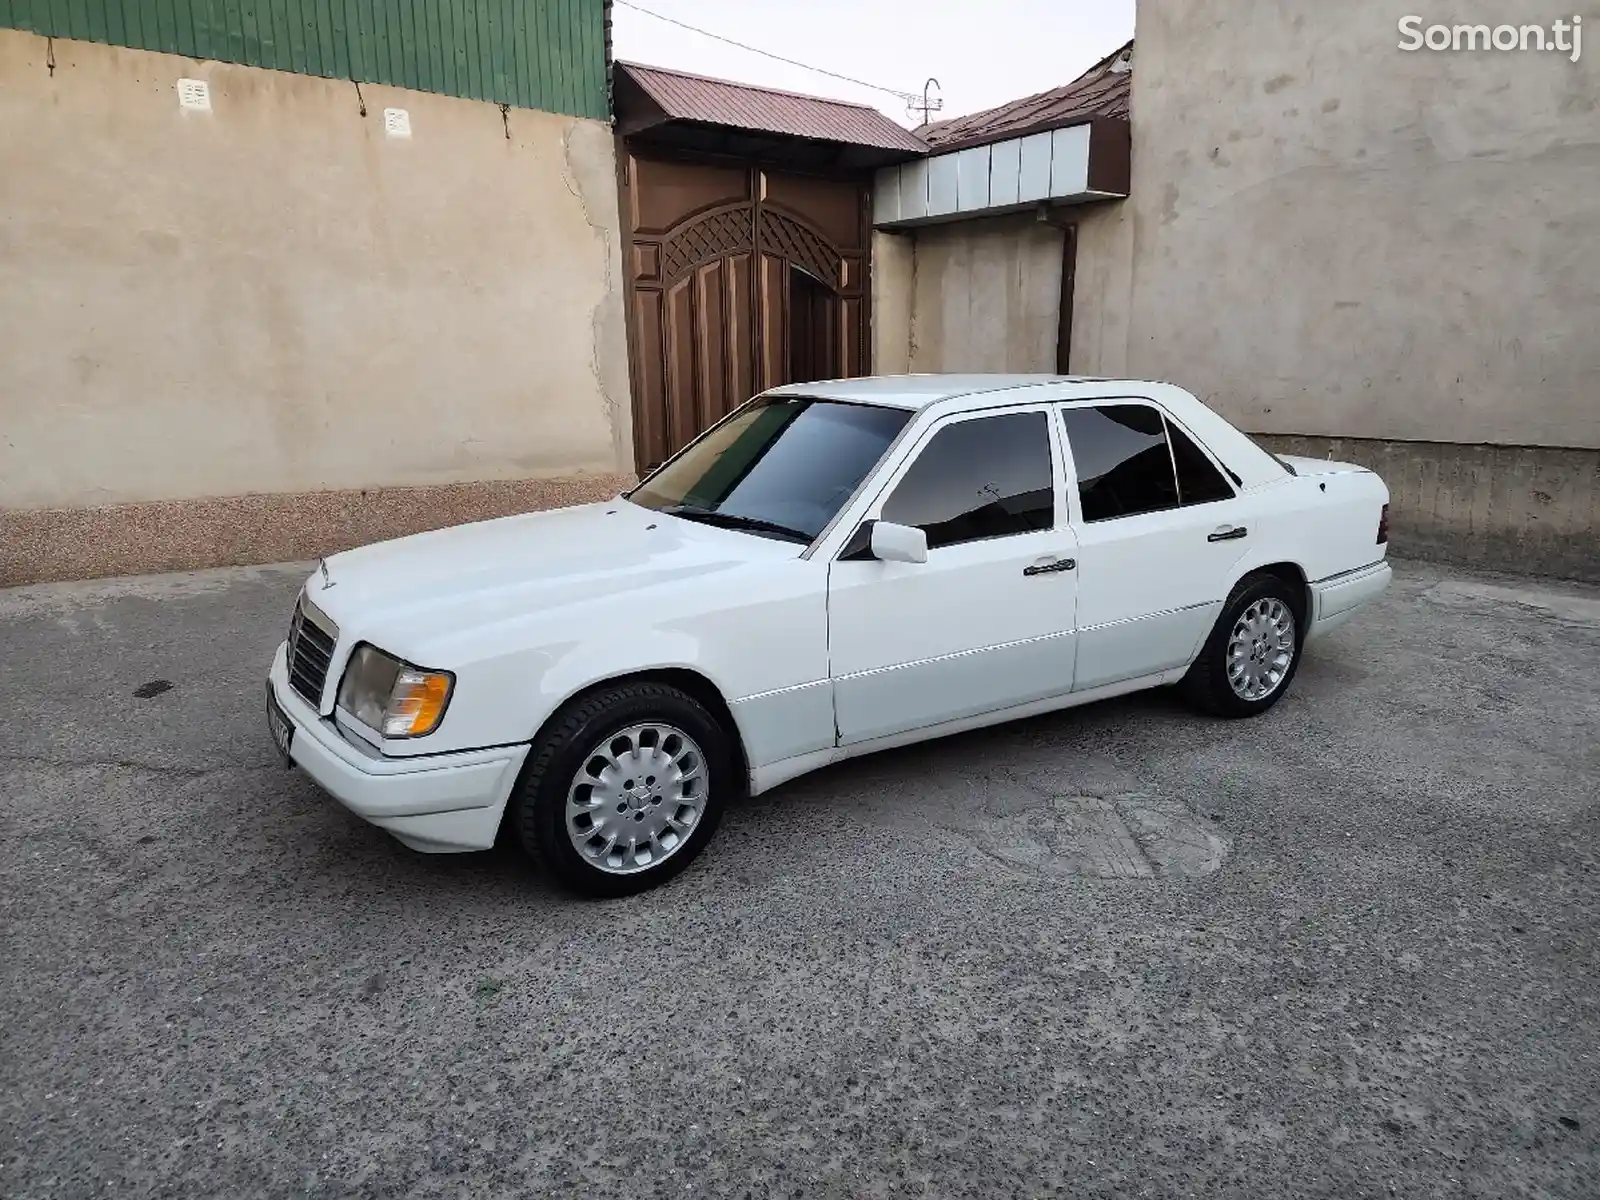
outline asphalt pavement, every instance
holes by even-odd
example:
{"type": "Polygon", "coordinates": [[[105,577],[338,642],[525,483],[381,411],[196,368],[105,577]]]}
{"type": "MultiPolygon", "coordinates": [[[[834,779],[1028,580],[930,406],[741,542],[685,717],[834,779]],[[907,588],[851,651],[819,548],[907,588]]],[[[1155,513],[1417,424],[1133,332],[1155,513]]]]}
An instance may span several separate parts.
{"type": "Polygon", "coordinates": [[[1194,716],[1165,694],[1137,697],[860,760],[735,807],[701,860],[668,888],[614,903],[577,902],[509,854],[422,857],[351,816],[276,761],[263,721],[263,676],[306,568],[274,567],[0,591],[0,1196],[807,1197],[1600,1197],[1600,590],[1402,565],[1384,601],[1310,652],[1289,696],[1263,719],[1228,723],[1194,716]]]}

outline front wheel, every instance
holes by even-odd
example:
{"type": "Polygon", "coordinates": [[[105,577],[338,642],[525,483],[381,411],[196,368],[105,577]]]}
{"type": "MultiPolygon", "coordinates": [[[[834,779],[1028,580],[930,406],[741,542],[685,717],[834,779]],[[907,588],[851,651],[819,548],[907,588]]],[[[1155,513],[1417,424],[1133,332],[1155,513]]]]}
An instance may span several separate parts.
{"type": "Polygon", "coordinates": [[[669,685],[645,681],[607,687],[571,703],[554,721],[529,762],[515,794],[512,818],[523,847],[573,890],[592,896],[615,897],[640,892],[661,884],[685,868],[712,838],[734,777],[729,735],[697,700],[669,685]]]}
{"type": "Polygon", "coordinates": [[[1235,588],[1202,650],[1180,685],[1187,698],[1202,710],[1222,717],[1239,718],[1255,716],[1272,707],[1284,695],[1298,668],[1303,635],[1298,614],[1302,607],[1290,585],[1274,575],[1249,576],[1235,588]]]}

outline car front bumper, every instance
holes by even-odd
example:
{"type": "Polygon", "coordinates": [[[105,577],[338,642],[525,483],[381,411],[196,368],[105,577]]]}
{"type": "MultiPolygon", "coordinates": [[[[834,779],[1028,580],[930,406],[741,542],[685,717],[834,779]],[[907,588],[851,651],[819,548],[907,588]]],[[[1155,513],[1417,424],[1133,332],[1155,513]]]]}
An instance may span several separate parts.
{"type": "Polygon", "coordinates": [[[385,757],[346,738],[331,720],[322,718],[288,684],[285,645],[279,645],[269,672],[268,690],[292,730],[288,757],[338,801],[361,818],[389,832],[411,849],[431,853],[486,850],[494,844],[504,810],[529,749],[527,744],[411,758],[385,757]]]}

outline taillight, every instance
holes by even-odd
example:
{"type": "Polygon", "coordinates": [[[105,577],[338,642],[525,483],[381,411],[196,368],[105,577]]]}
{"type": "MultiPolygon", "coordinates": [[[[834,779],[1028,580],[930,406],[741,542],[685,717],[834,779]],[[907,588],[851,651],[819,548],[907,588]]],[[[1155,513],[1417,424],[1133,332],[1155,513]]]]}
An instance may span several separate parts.
{"type": "Polygon", "coordinates": [[[1389,504],[1385,503],[1382,508],[1377,534],[1376,544],[1387,544],[1389,537],[1389,504]]]}

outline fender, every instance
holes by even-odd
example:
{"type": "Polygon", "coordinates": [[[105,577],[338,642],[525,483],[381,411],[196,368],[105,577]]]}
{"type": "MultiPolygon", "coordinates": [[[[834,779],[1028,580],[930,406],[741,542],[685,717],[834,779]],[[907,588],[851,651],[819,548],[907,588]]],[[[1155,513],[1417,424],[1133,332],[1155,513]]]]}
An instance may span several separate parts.
{"type": "MultiPolygon", "coordinates": [[[[457,672],[456,692],[439,731],[411,746],[396,744],[388,753],[432,754],[530,742],[554,713],[575,696],[609,680],[663,670],[689,670],[709,682],[727,702],[732,700],[725,672],[709,661],[698,638],[681,630],[639,627],[623,638],[608,637],[581,641],[568,640],[462,663],[457,672]]],[[[749,740],[737,705],[729,703],[741,741],[749,740]]]]}
{"type": "Polygon", "coordinates": [[[740,699],[798,688],[827,677],[827,603],[824,566],[799,559],[753,559],[739,578],[725,577],[713,588],[700,576],[650,590],[620,589],[562,608],[521,612],[502,622],[454,629],[419,650],[433,660],[423,664],[457,672],[455,692],[439,732],[399,753],[432,753],[529,741],[560,706],[584,690],[611,679],[656,670],[689,670],[711,683],[736,716],[735,725],[748,745],[751,729],[789,715],[784,705],[764,705],[751,715],[739,710],[740,699]]]}
{"type": "Polygon", "coordinates": [[[1259,572],[1262,568],[1286,564],[1295,568],[1301,577],[1300,586],[1305,592],[1308,604],[1310,596],[1304,564],[1298,561],[1296,556],[1279,547],[1276,554],[1270,548],[1241,558],[1230,573],[1222,600],[1225,604],[1226,599],[1246,576],[1259,572]]]}
{"type": "Polygon", "coordinates": [[[522,711],[532,721],[525,736],[531,739],[554,712],[580,693],[613,679],[664,670],[687,670],[709,681],[727,703],[730,699],[727,680],[710,660],[702,640],[686,631],[643,627],[620,639],[609,638],[569,645],[535,684],[522,711]]]}
{"type": "Polygon", "coordinates": [[[1302,587],[1312,576],[1306,567],[1304,539],[1295,537],[1295,532],[1304,533],[1304,522],[1299,520],[1293,506],[1286,512],[1268,506],[1274,503],[1281,504],[1283,499],[1257,494],[1245,510],[1240,523],[1248,525],[1251,533],[1249,539],[1239,543],[1241,551],[1224,577],[1225,585],[1217,598],[1219,605],[1224,603],[1243,578],[1268,566],[1287,564],[1294,566],[1301,576],[1302,587]]]}
{"type": "Polygon", "coordinates": [[[689,671],[714,689],[731,719],[746,760],[753,767],[832,746],[835,738],[832,685],[826,674],[813,681],[749,695],[739,695],[729,674],[698,639],[683,630],[640,630],[638,636],[623,641],[575,646],[544,675],[526,710],[540,714],[526,736],[532,738],[554,712],[581,693],[610,680],[666,671],[689,671]]]}
{"type": "Polygon", "coordinates": [[[1313,615],[1311,611],[1312,598],[1309,588],[1305,583],[1307,575],[1304,565],[1285,540],[1272,529],[1270,520],[1264,523],[1256,520],[1258,528],[1265,524],[1264,535],[1256,544],[1248,546],[1233,563],[1224,577],[1224,586],[1214,603],[1215,611],[1211,622],[1207,624],[1191,649],[1190,662],[1199,654],[1221,617],[1228,598],[1243,579],[1265,567],[1286,564],[1296,567],[1301,577],[1301,585],[1305,606],[1303,624],[1308,626],[1313,615]]]}

